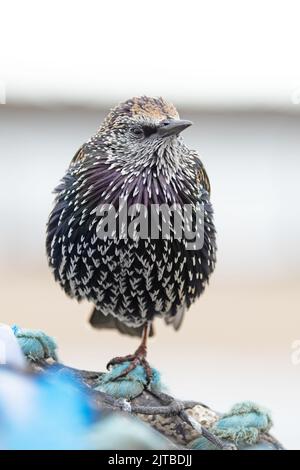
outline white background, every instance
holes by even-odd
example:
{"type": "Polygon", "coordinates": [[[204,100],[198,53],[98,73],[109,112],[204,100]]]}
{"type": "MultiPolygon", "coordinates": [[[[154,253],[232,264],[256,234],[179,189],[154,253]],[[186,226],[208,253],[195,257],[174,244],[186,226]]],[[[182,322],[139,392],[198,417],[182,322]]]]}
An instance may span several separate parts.
{"type": "Polygon", "coordinates": [[[0,78],[6,82],[8,99],[36,100],[45,99],[97,103],[139,94],[162,95],[180,102],[201,105],[223,105],[258,104],[291,106],[291,92],[300,88],[299,51],[300,36],[299,21],[299,2],[295,0],[210,1],[174,0],[143,2],[136,0],[102,2],[98,0],[66,1],[11,0],[1,2],[0,55],[0,78]]]}

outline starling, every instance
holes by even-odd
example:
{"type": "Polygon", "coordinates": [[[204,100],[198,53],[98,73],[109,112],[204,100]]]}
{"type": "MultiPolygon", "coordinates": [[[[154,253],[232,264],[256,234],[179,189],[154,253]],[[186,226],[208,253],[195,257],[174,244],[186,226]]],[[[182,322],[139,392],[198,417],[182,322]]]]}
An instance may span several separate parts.
{"type": "Polygon", "coordinates": [[[79,300],[86,299],[95,306],[89,322],[96,328],[115,328],[122,333],[143,337],[141,344],[133,355],[113,359],[109,365],[129,360],[130,364],[122,376],[138,364],[143,364],[150,378],[151,372],[146,359],[146,337],[153,334],[152,323],[156,316],[162,317],[177,330],[181,324],[184,313],[203,292],[215,265],[216,248],[212,206],[210,202],[210,183],[203,165],[197,153],[186,146],[180,134],[192,122],[180,119],[175,107],[161,98],[152,98],[143,96],[125,101],[111,110],[97,132],[75,154],[60,184],[55,190],[55,204],[48,221],[46,246],[48,261],[56,279],[67,294],[79,300]],[[187,220],[189,235],[176,236],[175,217],[187,205],[191,210],[188,217],[182,216],[180,221],[187,220]],[[135,207],[139,217],[132,229],[131,236],[124,230],[134,221],[129,207],[135,207]],[[147,218],[146,228],[152,231],[141,237],[141,222],[147,218]],[[196,224],[196,216],[199,206],[202,212],[202,223],[196,224]],[[117,226],[109,232],[104,230],[104,219],[106,228],[111,221],[117,226]],[[191,249],[190,233],[196,233],[191,249]],[[160,213],[160,206],[168,208],[167,213],[160,213]],[[107,214],[114,209],[113,217],[109,221],[107,214]],[[126,202],[127,212],[122,213],[126,202]],[[152,236],[153,226],[157,235],[152,236]],[[194,242],[201,239],[200,244],[194,242]]]}

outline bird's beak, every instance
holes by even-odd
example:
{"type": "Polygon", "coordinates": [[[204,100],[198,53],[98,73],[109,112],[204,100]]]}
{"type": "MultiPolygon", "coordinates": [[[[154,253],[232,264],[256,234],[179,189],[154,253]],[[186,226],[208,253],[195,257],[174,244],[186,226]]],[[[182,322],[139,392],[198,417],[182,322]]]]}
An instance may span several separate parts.
{"type": "Polygon", "coordinates": [[[159,124],[157,133],[162,137],[165,137],[173,135],[177,135],[183,131],[185,129],[193,124],[191,121],[187,120],[182,120],[178,119],[178,120],[163,121],[159,124]]]}

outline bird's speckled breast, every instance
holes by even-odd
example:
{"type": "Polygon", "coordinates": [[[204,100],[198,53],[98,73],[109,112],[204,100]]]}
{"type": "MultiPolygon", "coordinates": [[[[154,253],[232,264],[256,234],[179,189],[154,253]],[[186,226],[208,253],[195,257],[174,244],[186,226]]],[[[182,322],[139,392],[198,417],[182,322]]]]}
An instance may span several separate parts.
{"type": "Polygon", "coordinates": [[[105,314],[112,314],[129,326],[140,326],[157,314],[171,318],[183,311],[201,294],[215,263],[215,237],[209,193],[196,181],[197,165],[189,163],[185,168],[185,174],[180,172],[171,180],[162,172],[157,172],[155,166],[149,171],[145,169],[127,177],[102,158],[91,166],[85,162],[81,162],[70,169],[57,191],[56,205],[49,219],[47,239],[47,250],[49,263],[53,270],[55,276],[67,294],[80,300],[84,298],[94,303],[98,310],[105,314]],[[103,240],[97,236],[97,228],[101,217],[95,209],[102,203],[113,203],[117,208],[120,195],[125,195],[129,205],[133,203],[142,203],[148,206],[153,203],[203,203],[205,211],[204,236],[204,244],[200,250],[186,250],[186,240],[178,240],[171,236],[171,240],[137,240],[116,238],[103,240]]]}

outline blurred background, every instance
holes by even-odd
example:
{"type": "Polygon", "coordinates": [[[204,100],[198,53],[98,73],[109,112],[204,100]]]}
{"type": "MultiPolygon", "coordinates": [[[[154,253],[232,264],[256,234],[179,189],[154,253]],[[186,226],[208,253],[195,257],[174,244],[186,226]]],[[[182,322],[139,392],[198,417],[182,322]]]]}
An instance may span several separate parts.
{"type": "Polygon", "coordinates": [[[182,117],[193,120],[195,125],[184,133],[186,143],[199,151],[210,177],[218,238],[218,264],[209,287],[203,296],[189,311],[182,327],[177,333],[157,321],[155,338],[150,341],[149,359],[161,372],[172,393],[180,397],[199,400],[221,411],[226,411],[235,402],[248,399],[270,407],[275,423],[273,433],[289,448],[300,448],[299,420],[300,356],[296,349],[300,343],[300,248],[299,189],[300,119],[299,4],[295,1],[196,1],[172,1],[144,3],[134,0],[122,1],[47,2],[11,0],[1,3],[0,60],[1,223],[0,238],[1,322],[42,329],[58,340],[61,361],[76,367],[103,371],[110,357],[129,353],[137,347],[137,340],[89,328],[86,322],[92,306],[68,299],[51,277],[45,255],[45,226],[53,201],[52,192],[79,146],[95,132],[110,107],[129,97],[143,94],[163,97],[176,105],[182,117]]]}

